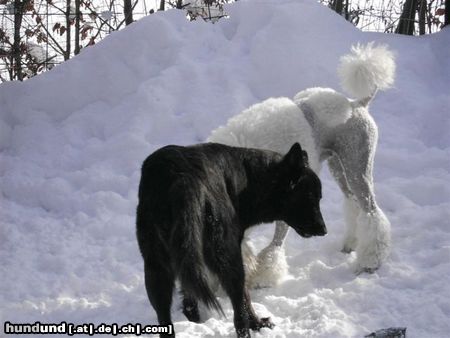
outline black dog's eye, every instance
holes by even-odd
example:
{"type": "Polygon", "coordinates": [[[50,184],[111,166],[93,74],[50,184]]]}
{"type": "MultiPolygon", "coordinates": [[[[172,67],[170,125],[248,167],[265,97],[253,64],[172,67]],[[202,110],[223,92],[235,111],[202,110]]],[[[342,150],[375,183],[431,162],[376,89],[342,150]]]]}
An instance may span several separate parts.
{"type": "Polygon", "coordinates": [[[297,182],[292,180],[292,181],[289,182],[289,190],[294,190],[297,183],[297,182]]]}

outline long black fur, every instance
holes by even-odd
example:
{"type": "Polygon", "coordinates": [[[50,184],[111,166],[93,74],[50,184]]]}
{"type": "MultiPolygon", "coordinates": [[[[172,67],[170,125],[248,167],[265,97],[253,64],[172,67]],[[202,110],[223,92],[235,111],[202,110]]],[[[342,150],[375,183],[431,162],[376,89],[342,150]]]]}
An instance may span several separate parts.
{"type": "Polygon", "coordinates": [[[197,300],[222,313],[222,308],[211,290],[208,276],[213,272],[232,301],[235,327],[239,337],[250,337],[249,328],[272,327],[272,323],[267,319],[259,319],[252,308],[249,295],[244,285],[245,279],[240,246],[245,230],[252,225],[271,222],[275,220],[283,220],[304,237],[327,234],[319,206],[321,191],[320,180],[308,166],[306,154],[297,142],[285,156],[269,151],[231,147],[212,143],[186,147],[176,146],[167,146],[156,151],[144,161],[139,189],[139,202],[137,210],[137,238],[144,261],[145,283],[149,299],[157,314],[159,323],[163,325],[171,323],[170,311],[175,278],[179,278],[184,299],[184,310],[189,320],[199,321],[197,300]]]}

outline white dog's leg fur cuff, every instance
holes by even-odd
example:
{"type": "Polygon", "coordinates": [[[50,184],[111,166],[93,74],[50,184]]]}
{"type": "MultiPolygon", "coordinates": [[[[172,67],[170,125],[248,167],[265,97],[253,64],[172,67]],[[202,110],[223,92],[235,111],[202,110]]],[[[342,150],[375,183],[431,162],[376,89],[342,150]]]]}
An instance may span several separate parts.
{"type": "Polygon", "coordinates": [[[357,235],[356,231],[357,227],[357,220],[361,209],[358,207],[357,202],[349,198],[345,198],[344,202],[345,222],[345,228],[346,226],[344,241],[343,240],[342,252],[349,253],[355,250],[357,245],[357,235]]]}
{"type": "Polygon", "coordinates": [[[258,268],[257,258],[256,257],[254,248],[248,237],[245,236],[241,244],[241,249],[243,260],[244,269],[245,269],[246,284],[250,287],[249,281],[253,279],[253,277],[256,273],[258,268]]]}
{"type": "Polygon", "coordinates": [[[369,213],[361,212],[358,218],[358,225],[357,230],[358,244],[356,249],[357,255],[357,263],[356,272],[372,272],[378,268],[387,257],[389,255],[391,238],[390,237],[390,222],[378,206],[373,212],[369,213]]]}
{"type": "Polygon", "coordinates": [[[247,281],[250,288],[261,288],[277,286],[283,280],[284,280],[288,272],[288,265],[286,259],[284,246],[277,246],[272,243],[262,250],[257,257],[257,269],[253,275],[247,281]]]}

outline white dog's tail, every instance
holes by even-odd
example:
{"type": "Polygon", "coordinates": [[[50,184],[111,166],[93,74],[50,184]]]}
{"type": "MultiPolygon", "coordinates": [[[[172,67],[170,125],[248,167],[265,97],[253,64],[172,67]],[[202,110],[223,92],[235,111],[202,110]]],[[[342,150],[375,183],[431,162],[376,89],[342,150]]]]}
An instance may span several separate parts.
{"type": "Polygon", "coordinates": [[[338,69],[338,73],[341,79],[342,88],[363,105],[367,105],[375,95],[377,91],[389,88],[394,83],[395,67],[394,54],[383,45],[374,46],[373,42],[366,45],[360,45],[352,46],[351,53],[342,57],[338,69]]]}

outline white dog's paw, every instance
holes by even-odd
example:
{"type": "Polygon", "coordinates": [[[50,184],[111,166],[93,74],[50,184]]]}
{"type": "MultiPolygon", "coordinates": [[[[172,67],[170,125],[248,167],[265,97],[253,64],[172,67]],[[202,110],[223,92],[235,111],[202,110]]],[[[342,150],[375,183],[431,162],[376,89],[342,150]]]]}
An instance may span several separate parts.
{"type": "Polygon", "coordinates": [[[342,252],[347,254],[352,252],[356,250],[357,244],[357,238],[354,236],[349,236],[344,239],[343,245],[341,251],[342,252]]]}
{"type": "Polygon", "coordinates": [[[358,275],[362,273],[373,273],[380,267],[384,260],[380,259],[380,257],[376,254],[371,254],[369,255],[358,255],[356,262],[355,271],[356,274],[358,275]]]}
{"type": "Polygon", "coordinates": [[[269,245],[258,254],[257,259],[257,269],[248,281],[248,285],[253,288],[261,288],[277,286],[283,280],[284,280],[288,272],[288,265],[286,259],[284,247],[282,246],[269,245]]]}

